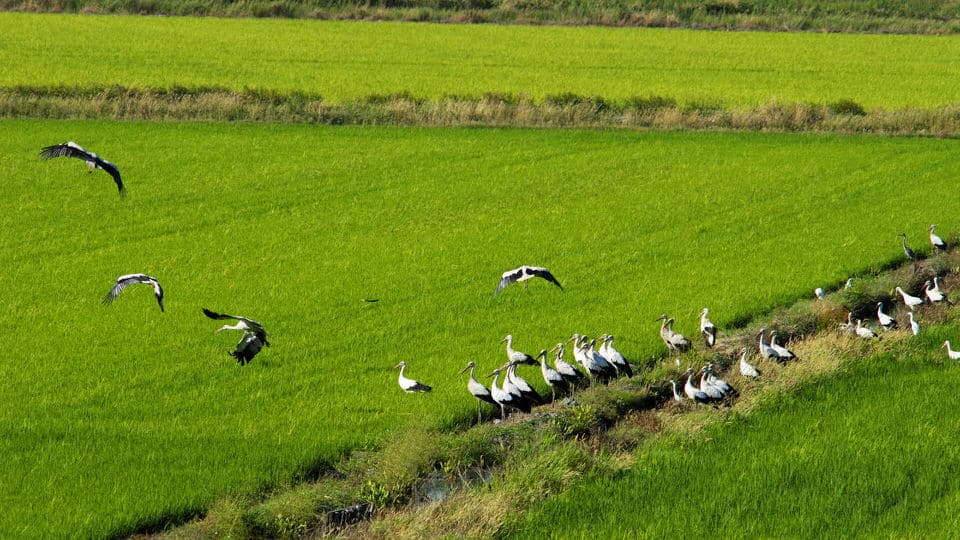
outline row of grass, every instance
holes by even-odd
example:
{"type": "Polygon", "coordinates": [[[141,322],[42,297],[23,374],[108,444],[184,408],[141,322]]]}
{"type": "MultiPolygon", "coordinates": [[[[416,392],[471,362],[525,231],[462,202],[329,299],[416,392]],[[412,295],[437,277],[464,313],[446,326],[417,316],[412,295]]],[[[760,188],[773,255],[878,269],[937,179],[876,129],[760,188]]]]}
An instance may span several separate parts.
{"type": "Polygon", "coordinates": [[[579,0],[563,2],[550,2],[531,0],[315,0],[176,1],[171,0],[0,0],[0,9],[26,11],[147,15],[348,19],[488,23],[579,24],[629,26],[689,27],[719,29],[806,30],[852,32],[927,33],[957,32],[960,9],[953,1],[921,1],[897,2],[890,0],[855,1],[797,0],[713,0],[702,2],[683,0],[645,0],[641,2],[622,0],[579,0]]]}
{"type": "Polygon", "coordinates": [[[960,435],[951,423],[960,402],[947,388],[960,367],[946,357],[941,346],[945,339],[957,340],[956,325],[926,327],[917,339],[885,348],[880,354],[847,359],[839,375],[807,384],[798,390],[774,394],[748,416],[734,415],[727,421],[711,425],[703,433],[674,435],[646,445],[638,452],[635,466],[623,476],[593,479],[528,511],[506,538],[542,538],[546,530],[551,538],[624,538],[678,536],[771,537],[826,537],[841,536],[948,537],[957,529],[960,519],[951,509],[960,501],[960,484],[955,480],[960,469],[960,435]]]}
{"type": "Polygon", "coordinates": [[[679,104],[676,99],[660,96],[637,96],[621,101],[572,94],[546,95],[540,104],[525,95],[447,96],[434,101],[404,93],[387,95],[375,94],[344,103],[328,103],[319,95],[247,89],[236,91],[221,87],[130,88],[117,86],[97,87],[22,87],[0,88],[0,117],[13,118],[244,122],[447,127],[481,126],[496,127],[603,128],[679,130],[733,130],[859,134],[954,137],[960,134],[960,108],[956,105],[935,109],[867,110],[849,99],[827,104],[769,102],[755,108],[731,109],[712,103],[679,104]]]}
{"type": "Polygon", "coordinates": [[[952,75],[960,68],[960,36],[926,36],[763,33],[751,32],[721,33],[689,30],[477,25],[454,25],[243,19],[121,17],[2,13],[0,17],[0,51],[7,60],[0,72],[0,87],[110,87],[157,88],[219,86],[237,91],[247,88],[322,96],[328,102],[346,102],[377,94],[389,96],[404,93],[434,101],[446,96],[525,95],[539,104],[549,95],[601,96],[607,102],[622,102],[637,96],[667,96],[683,107],[755,107],[775,99],[784,102],[828,104],[848,99],[864,108],[940,107],[960,102],[960,90],[952,75]]]}
{"type": "Polygon", "coordinates": [[[0,141],[9,151],[0,164],[7,192],[0,204],[0,305],[0,325],[7,336],[0,369],[0,425],[4,425],[0,536],[115,535],[192,515],[225,493],[247,492],[324,470],[351,449],[376,448],[392,434],[413,426],[443,427],[469,421],[476,407],[456,372],[471,359],[486,371],[503,361],[502,336],[512,332],[517,348],[533,353],[577,332],[613,332],[622,351],[639,364],[662,352],[654,318],[664,311],[677,318],[677,330],[695,335],[696,313],[706,304],[721,328],[901,256],[896,234],[905,230],[918,251],[929,222],[951,237],[960,203],[946,196],[924,212],[930,196],[948,192],[958,172],[954,141],[838,137],[485,129],[420,129],[115,122],[4,121],[0,121],[0,141]],[[267,326],[273,345],[243,369],[226,354],[237,336],[212,334],[218,325],[202,316],[200,307],[251,316],[267,326]],[[130,194],[121,202],[105,174],[88,175],[76,160],[39,161],[40,147],[72,139],[119,164],[130,194]],[[539,283],[491,296],[502,271],[520,264],[542,264],[552,269],[566,291],[539,283]],[[166,313],[159,312],[148,288],[131,287],[110,307],[99,302],[119,274],[143,271],[159,278],[167,291],[166,313]],[[398,389],[394,364],[407,360],[408,374],[435,387],[430,395],[407,396],[398,389]]]}

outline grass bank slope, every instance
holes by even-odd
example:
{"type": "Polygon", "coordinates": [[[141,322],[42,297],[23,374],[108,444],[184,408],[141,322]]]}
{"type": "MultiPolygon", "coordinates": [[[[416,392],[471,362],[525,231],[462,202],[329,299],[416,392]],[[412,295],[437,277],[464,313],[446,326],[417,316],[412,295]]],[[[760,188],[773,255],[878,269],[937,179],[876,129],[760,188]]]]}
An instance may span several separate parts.
{"type": "Polygon", "coordinates": [[[499,338],[513,332],[516,348],[534,353],[575,331],[617,334],[619,349],[639,363],[661,350],[653,318],[666,311],[677,318],[678,330],[693,335],[698,309],[709,304],[715,323],[724,326],[901,256],[896,234],[904,229],[920,252],[926,226],[935,221],[947,237],[960,203],[947,196],[924,212],[930,194],[948,193],[958,173],[954,141],[795,136],[516,130],[450,130],[86,122],[2,121],[0,140],[9,151],[0,163],[8,194],[0,202],[0,305],[0,325],[8,336],[0,364],[0,426],[4,426],[0,536],[119,534],[201,511],[214,498],[320,472],[347,449],[376,447],[394,431],[415,425],[440,427],[471,419],[475,406],[456,373],[469,359],[488,369],[504,360],[499,338]],[[200,307],[249,316],[265,323],[274,344],[243,369],[225,354],[237,337],[212,334],[218,324],[201,316],[200,307]],[[130,191],[125,201],[102,172],[87,175],[77,160],[39,161],[41,146],[73,139],[118,164],[130,191]],[[567,290],[540,283],[491,296],[502,271],[525,263],[549,266],[567,290]],[[99,303],[117,275],[147,272],[165,284],[167,313],[160,313],[148,287],[132,286],[110,307],[99,303]],[[410,375],[436,387],[430,396],[400,393],[393,366],[406,359],[410,375]]]}
{"type": "Polygon", "coordinates": [[[334,22],[320,21],[55,15],[0,13],[0,53],[5,60],[0,75],[0,86],[120,86],[155,87],[216,85],[238,90],[248,87],[307,92],[334,102],[405,92],[432,101],[447,95],[524,94],[539,102],[549,95],[570,93],[618,101],[633,97],[665,96],[688,106],[757,106],[773,98],[788,102],[832,103],[848,98],[867,108],[937,107],[960,102],[960,90],[953,75],[960,69],[960,36],[926,36],[760,33],[752,32],[722,33],[690,30],[334,22]]]}
{"type": "Polygon", "coordinates": [[[922,336],[877,355],[849,360],[837,375],[767,399],[749,416],[737,416],[694,436],[679,435],[646,445],[639,453],[634,468],[621,477],[586,483],[545,503],[525,515],[520,526],[506,537],[519,538],[644,537],[719,535],[726,537],[805,537],[858,536],[950,537],[960,524],[960,518],[950,510],[960,499],[960,486],[956,480],[960,467],[960,434],[953,425],[960,399],[945,389],[960,370],[959,364],[948,360],[940,345],[944,339],[956,340],[956,325],[929,328],[922,336]]]}

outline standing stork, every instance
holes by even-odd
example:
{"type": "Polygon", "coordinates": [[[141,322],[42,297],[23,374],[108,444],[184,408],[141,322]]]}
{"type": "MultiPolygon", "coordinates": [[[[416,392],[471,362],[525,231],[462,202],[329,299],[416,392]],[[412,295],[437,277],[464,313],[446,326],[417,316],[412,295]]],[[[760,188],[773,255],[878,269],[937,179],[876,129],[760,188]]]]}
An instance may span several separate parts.
{"type": "Polygon", "coordinates": [[[905,233],[899,233],[898,237],[901,237],[902,241],[902,247],[905,255],[913,264],[915,271],[918,259],[915,253],[906,243],[906,237],[905,233]]]}
{"type": "Polygon", "coordinates": [[[493,400],[499,405],[501,412],[501,420],[506,419],[506,408],[521,410],[521,407],[516,398],[511,394],[497,385],[501,369],[495,369],[490,376],[494,378],[490,389],[493,400]]]}
{"type": "Polygon", "coordinates": [[[765,328],[761,328],[759,335],[759,352],[763,358],[779,360],[779,356],[774,349],[767,344],[764,340],[765,328]]]}
{"type": "Polygon", "coordinates": [[[933,303],[945,302],[950,305],[953,305],[953,302],[949,300],[945,294],[940,290],[938,282],[938,277],[934,277],[933,281],[927,280],[925,283],[924,290],[926,298],[933,303]]]}
{"type": "Polygon", "coordinates": [[[943,343],[943,347],[947,349],[948,358],[954,360],[960,360],[960,351],[956,351],[952,350],[949,339],[943,343]]]}
{"type": "Polygon", "coordinates": [[[669,381],[672,387],[673,399],[676,403],[682,403],[683,399],[681,395],[677,393],[677,388],[675,380],[672,379],[669,381]]]}
{"type": "Polygon", "coordinates": [[[936,226],[937,225],[933,224],[929,226],[929,235],[930,241],[936,252],[943,251],[947,250],[947,243],[938,235],[934,233],[936,226]]]}
{"type": "Polygon", "coordinates": [[[505,374],[502,386],[502,390],[508,393],[512,398],[511,406],[526,413],[531,412],[533,403],[528,399],[514,382],[510,376],[510,370],[516,365],[509,362],[500,368],[505,374]]]}
{"type": "Polygon", "coordinates": [[[770,336],[770,348],[772,348],[778,357],[782,361],[786,361],[795,359],[796,357],[794,353],[786,348],[777,344],[776,341],[777,332],[773,331],[770,336]]]}
{"type": "Polygon", "coordinates": [[[524,288],[528,286],[527,280],[534,278],[542,278],[554,284],[562,290],[562,286],[548,269],[542,267],[528,266],[525,265],[518,268],[504,272],[498,285],[494,293],[494,296],[498,295],[505,287],[517,282],[524,282],[524,288]]]}
{"type": "Polygon", "coordinates": [[[507,380],[518,388],[522,395],[533,405],[540,405],[545,403],[545,401],[533,387],[523,378],[516,374],[517,363],[511,362],[506,365],[507,371],[507,380]]]}
{"type": "Polygon", "coordinates": [[[912,311],[913,311],[915,307],[922,305],[925,301],[923,299],[915,296],[913,296],[906,292],[898,285],[895,289],[896,292],[900,294],[902,298],[905,305],[912,311]]]}
{"type": "Polygon", "coordinates": [[[148,283],[153,285],[155,296],[159,305],[161,312],[164,312],[164,292],[158,280],[151,276],[140,273],[119,276],[114,285],[102,300],[103,304],[111,304],[123,290],[130,285],[137,283],[148,283]]]}
{"type": "Polygon", "coordinates": [[[622,375],[626,375],[629,379],[634,376],[633,370],[628,362],[625,358],[613,345],[614,339],[613,335],[604,334],[601,338],[603,343],[598,352],[622,375]]]}
{"type": "Polygon", "coordinates": [[[894,318],[887,314],[883,310],[883,302],[878,302],[877,306],[877,310],[878,324],[886,330],[892,330],[898,328],[898,323],[894,318]]]}
{"type": "Polygon", "coordinates": [[[759,373],[758,369],[747,361],[748,347],[742,347],[741,354],[739,362],[739,368],[742,375],[747,377],[754,378],[758,377],[759,373]]]}
{"type": "Polygon", "coordinates": [[[563,343],[558,343],[550,352],[556,351],[556,356],[554,360],[554,366],[556,370],[569,384],[571,388],[579,386],[587,382],[586,376],[584,375],[572,365],[564,360],[565,351],[563,343]]]}
{"type": "Polygon", "coordinates": [[[267,339],[267,333],[262,325],[256,321],[244,317],[217,313],[202,307],[203,314],[212,320],[237,320],[236,325],[225,325],[214,332],[219,334],[225,330],[241,330],[243,334],[234,351],[229,352],[240,364],[244,365],[253,359],[263,346],[271,346],[267,339]]]}
{"type": "Polygon", "coordinates": [[[86,150],[74,142],[70,141],[62,144],[49,146],[42,148],[40,155],[41,159],[46,160],[57,157],[68,157],[77,158],[85,161],[88,166],[88,173],[96,169],[101,169],[108,173],[113,179],[117,187],[121,197],[125,195],[125,189],[118,169],[116,165],[108,161],[101,158],[96,154],[86,150]]]}
{"type": "Polygon", "coordinates": [[[688,368],[686,372],[687,378],[684,388],[684,392],[688,398],[696,403],[706,403],[710,401],[710,397],[691,382],[694,375],[694,372],[692,368],[688,368]]]}
{"type": "Polygon", "coordinates": [[[707,318],[708,308],[704,307],[702,310],[700,316],[700,326],[701,334],[707,347],[714,347],[716,340],[716,336],[717,330],[714,324],[707,318]]]}
{"type": "Polygon", "coordinates": [[[862,338],[866,339],[870,339],[877,338],[877,334],[867,327],[862,325],[862,320],[857,318],[855,330],[857,335],[862,338]]]}
{"type": "Polygon", "coordinates": [[[499,408],[499,405],[493,398],[490,390],[474,378],[475,363],[471,360],[464,369],[460,372],[461,374],[469,370],[469,379],[467,385],[468,391],[477,399],[478,423],[482,420],[481,406],[481,402],[485,402],[499,408]]]}
{"type": "Polygon", "coordinates": [[[407,393],[426,392],[430,392],[433,388],[429,386],[412,379],[405,377],[404,373],[406,365],[405,361],[401,361],[394,369],[399,368],[400,372],[398,379],[399,386],[407,393]]]}
{"type": "Polygon", "coordinates": [[[909,312],[908,314],[911,331],[914,336],[918,335],[920,328],[920,324],[915,321],[914,317],[913,312],[909,312]]]}
{"type": "Polygon", "coordinates": [[[548,352],[546,349],[542,349],[537,357],[540,358],[541,372],[545,382],[547,383],[551,390],[552,394],[551,404],[555,403],[557,391],[565,393],[569,390],[570,385],[564,377],[555,369],[548,365],[546,359],[548,352]]]}
{"type": "Polygon", "coordinates": [[[537,363],[533,357],[525,353],[514,350],[512,346],[513,337],[510,333],[500,341],[501,343],[506,342],[506,353],[509,363],[514,363],[536,365],[537,363]]]}

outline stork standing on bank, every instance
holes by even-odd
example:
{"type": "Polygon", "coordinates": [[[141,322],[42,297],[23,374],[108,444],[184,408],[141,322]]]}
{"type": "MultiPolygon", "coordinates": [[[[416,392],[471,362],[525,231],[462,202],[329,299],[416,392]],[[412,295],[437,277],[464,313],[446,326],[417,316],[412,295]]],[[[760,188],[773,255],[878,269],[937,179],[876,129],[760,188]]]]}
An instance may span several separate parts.
{"type": "Polygon", "coordinates": [[[915,296],[913,296],[906,292],[898,285],[895,289],[896,292],[900,294],[902,298],[905,305],[912,311],[913,311],[915,307],[922,305],[925,301],[923,299],[915,296]]]}
{"type": "Polygon", "coordinates": [[[516,368],[518,364],[512,362],[505,366],[507,369],[507,380],[518,388],[522,395],[533,405],[540,405],[545,403],[545,401],[535,389],[523,378],[516,374],[516,368]]]}
{"type": "Polygon", "coordinates": [[[622,354],[613,346],[614,336],[606,334],[601,336],[602,344],[599,350],[600,355],[617,370],[618,374],[627,376],[628,378],[632,378],[634,374],[630,365],[622,354]]]}
{"type": "Polygon", "coordinates": [[[218,334],[226,330],[241,330],[243,334],[234,351],[229,352],[241,365],[245,365],[255,357],[264,346],[270,347],[267,337],[267,332],[259,322],[240,316],[216,313],[206,308],[201,308],[204,315],[213,320],[233,320],[238,321],[233,325],[225,325],[214,332],[218,334]]]}
{"type": "Polygon", "coordinates": [[[102,300],[103,304],[111,304],[125,288],[133,284],[140,283],[144,283],[151,284],[154,289],[154,294],[159,305],[161,312],[164,312],[164,292],[158,280],[151,276],[140,273],[119,276],[114,285],[102,300]]]}
{"type": "Polygon", "coordinates": [[[525,289],[528,285],[527,280],[534,278],[541,278],[554,284],[562,290],[562,286],[548,269],[542,267],[528,266],[525,265],[518,268],[504,272],[498,285],[494,293],[494,296],[498,295],[505,287],[517,282],[523,282],[525,289]]]}
{"type": "Polygon", "coordinates": [[[919,323],[915,321],[914,317],[913,312],[909,312],[908,314],[911,331],[914,336],[918,335],[919,331],[920,331],[920,327],[919,323]]]}
{"type": "Polygon", "coordinates": [[[501,420],[506,419],[506,409],[509,408],[517,410],[522,410],[516,398],[511,394],[497,385],[499,377],[501,373],[501,369],[495,369],[490,375],[493,379],[490,390],[491,396],[501,409],[501,420]]]}
{"type": "Polygon", "coordinates": [[[399,368],[400,372],[398,379],[399,386],[407,393],[428,392],[432,391],[432,387],[419,382],[413,379],[407,378],[404,373],[406,365],[405,361],[401,361],[394,369],[399,368]]]}
{"type": "Polygon", "coordinates": [[[706,403],[710,401],[710,397],[691,382],[694,375],[694,372],[692,368],[688,368],[686,372],[687,378],[684,388],[684,392],[688,398],[696,403],[706,403]]]}
{"type": "Polygon", "coordinates": [[[467,388],[471,395],[475,397],[477,401],[478,419],[478,424],[482,419],[481,402],[486,402],[497,408],[500,406],[493,398],[490,390],[474,378],[475,363],[471,360],[464,369],[460,372],[461,374],[469,370],[469,376],[467,388]]]}
{"type": "Polygon", "coordinates": [[[763,358],[779,360],[779,357],[775,350],[768,345],[764,340],[765,328],[761,328],[759,335],[759,343],[758,347],[760,353],[763,358]]]}
{"type": "Polygon", "coordinates": [[[776,340],[777,332],[773,331],[770,337],[770,346],[774,351],[779,359],[783,361],[794,360],[796,357],[794,353],[786,348],[777,344],[776,340]]]}
{"type": "Polygon", "coordinates": [[[717,330],[714,324],[707,318],[708,308],[704,307],[700,314],[700,329],[706,346],[711,348],[715,345],[717,330]]]}
{"type": "Polygon", "coordinates": [[[739,366],[740,372],[743,376],[751,378],[756,378],[760,375],[758,369],[747,361],[748,349],[747,347],[742,347],[739,362],[739,366]]]}
{"type": "Polygon", "coordinates": [[[948,358],[952,360],[960,360],[960,351],[956,351],[952,350],[949,340],[944,342],[943,347],[947,349],[948,358]]]}
{"type": "Polygon", "coordinates": [[[946,251],[947,247],[946,242],[939,236],[934,232],[937,225],[933,224],[929,228],[929,236],[931,244],[937,252],[942,251],[946,251]]]}
{"type": "Polygon", "coordinates": [[[531,356],[525,353],[514,350],[512,345],[513,339],[513,335],[509,334],[500,341],[501,343],[506,342],[506,354],[508,359],[508,363],[513,363],[535,365],[537,364],[536,360],[531,356]]]}
{"type": "Polygon", "coordinates": [[[928,280],[926,281],[924,290],[926,298],[933,303],[945,302],[950,305],[953,305],[953,302],[949,300],[945,294],[940,290],[938,282],[938,277],[934,277],[933,281],[928,280]]]}
{"type": "Polygon", "coordinates": [[[878,324],[886,330],[892,330],[898,328],[898,324],[896,320],[892,317],[887,314],[883,311],[883,302],[878,302],[877,306],[877,310],[878,324]]]}
{"type": "Polygon", "coordinates": [[[70,141],[62,144],[49,146],[43,148],[40,153],[41,159],[46,160],[57,157],[69,157],[81,159],[87,163],[88,167],[88,172],[98,169],[104,170],[112,177],[117,187],[121,197],[125,195],[125,188],[122,182],[119,170],[115,164],[101,158],[95,153],[87,151],[75,142],[70,141]]]}
{"type": "Polygon", "coordinates": [[[548,352],[545,348],[539,352],[538,357],[540,361],[542,377],[551,389],[552,395],[551,404],[555,403],[558,390],[562,393],[568,392],[571,386],[564,377],[555,369],[547,364],[546,359],[548,352]]]}
{"type": "Polygon", "coordinates": [[[554,360],[554,366],[557,372],[567,381],[571,388],[586,384],[588,381],[587,377],[572,365],[564,360],[565,351],[563,343],[558,343],[550,352],[556,351],[556,356],[554,360]]]}
{"type": "Polygon", "coordinates": [[[866,339],[870,339],[877,338],[877,334],[867,327],[862,325],[862,320],[857,318],[855,330],[857,335],[862,338],[866,339]]]}

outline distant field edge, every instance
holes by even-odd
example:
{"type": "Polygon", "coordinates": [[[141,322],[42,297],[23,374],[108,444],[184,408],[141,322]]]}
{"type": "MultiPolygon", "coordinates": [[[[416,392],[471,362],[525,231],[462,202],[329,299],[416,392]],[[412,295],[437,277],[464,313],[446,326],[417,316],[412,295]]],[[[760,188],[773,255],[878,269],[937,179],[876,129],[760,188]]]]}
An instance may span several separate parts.
{"type": "Polygon", "coordinates": [[[525,95],[491,94],[476,96],[448,96],[432,101],[406,93],[375,94],[347,102],[326,102],[321,95],[247,88],[239,91],[223,87],[196,87],[142,88],[119,86],[92,87],[44,86],[0,87],[0,118],[39,119],[98,119],[152,121],[201,121],[266,123],[303,123],[329,125],[370,125],[460,127],[506,127],[761,131],[784,132],[812,132],[953,138],[960,135],[960,103],[935,108],[867,109],[851,100],[822,103],[785,102],[773,99],[753,108],[730,108],[715,102],[681,102],[668,96],[637,96],[620,101],[568,93],[549,95],[537,102],[525,95]]]}
{"type": "Polygon", "coordinates": [[[960,32],[960,6],[955,2],[896,2],[885,0],[870,2],[830,2],[815,0],[785,3],[766,0],[711,0],[703,2],[688,2],[681,0],[659,0],[641,4],[622,0],[554,2],[535,2],[523,0],[269,0],[186,2],[172,0],[0,0],[0,11],[102,14],[320,19],[457,23],[474,23],[584,25],[684,28],[731,30],[854,32],[919,34],[943,34],[960,32]]]}

